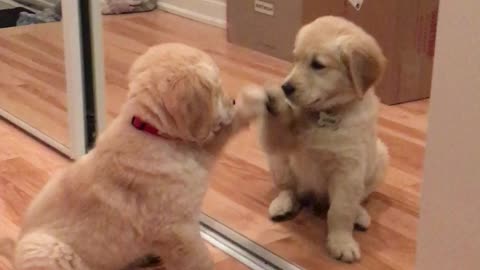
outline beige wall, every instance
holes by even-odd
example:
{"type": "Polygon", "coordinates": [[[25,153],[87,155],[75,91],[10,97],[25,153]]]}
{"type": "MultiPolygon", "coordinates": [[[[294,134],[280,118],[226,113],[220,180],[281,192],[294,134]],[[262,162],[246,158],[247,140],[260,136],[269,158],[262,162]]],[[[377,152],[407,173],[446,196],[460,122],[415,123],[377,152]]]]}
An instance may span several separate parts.
{"type": "Polygon", "coordinates": [[[480,2],[476,0],[465,0],[461,1],[441,0],[433,84],[433,90],[425,172],[418,244],[417,270],[480,270],[480,15],[480,2]]]}

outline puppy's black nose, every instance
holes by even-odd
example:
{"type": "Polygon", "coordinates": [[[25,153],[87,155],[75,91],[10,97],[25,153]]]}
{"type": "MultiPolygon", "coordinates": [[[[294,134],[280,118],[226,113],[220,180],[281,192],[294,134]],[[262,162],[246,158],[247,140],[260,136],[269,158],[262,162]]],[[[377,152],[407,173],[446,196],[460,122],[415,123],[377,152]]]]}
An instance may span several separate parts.
{"type": "Polygon", "coordinates": [[[282,88],[286,96],[288,96],[294,93],[295,92],[295,88],[291,83],[287,82],[282,85],[282,88]]]}

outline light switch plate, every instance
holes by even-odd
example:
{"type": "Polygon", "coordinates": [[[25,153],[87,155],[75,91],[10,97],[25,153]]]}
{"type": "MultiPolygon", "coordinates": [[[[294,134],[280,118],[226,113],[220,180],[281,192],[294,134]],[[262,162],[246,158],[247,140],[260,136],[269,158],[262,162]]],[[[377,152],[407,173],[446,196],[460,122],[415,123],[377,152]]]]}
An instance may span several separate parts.
{"type": "Polygon", "coordinates": [[[275,12],[274,8],[275,8],[273,3],[265,1],[259,0],[255,0],[254,3],[254,9],[255,11],[266,15],[273,16],[275,12]]]}

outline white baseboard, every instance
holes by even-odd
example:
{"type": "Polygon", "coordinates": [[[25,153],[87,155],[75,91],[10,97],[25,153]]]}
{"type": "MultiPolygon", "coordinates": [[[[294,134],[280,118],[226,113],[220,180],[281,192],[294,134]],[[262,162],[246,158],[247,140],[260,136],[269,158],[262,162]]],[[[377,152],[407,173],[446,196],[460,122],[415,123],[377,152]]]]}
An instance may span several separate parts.
{"type": "Polygon", "coordinates": [[[158,0],[158,8],[165,11],[201,22],[223,28],[226,28],[226,0],[198,0],[194,1],[188,0],[158,0]]]}

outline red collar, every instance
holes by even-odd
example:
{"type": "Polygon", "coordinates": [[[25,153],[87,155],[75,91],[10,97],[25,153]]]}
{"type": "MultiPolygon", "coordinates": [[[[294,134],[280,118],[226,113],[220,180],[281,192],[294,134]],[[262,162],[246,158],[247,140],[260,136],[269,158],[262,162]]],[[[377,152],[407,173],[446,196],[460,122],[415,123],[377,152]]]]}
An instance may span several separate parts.
{"type": "Polygon", "coordinates": [[[131,125],[136,128],[136,129],[153,135],[167,139],[172,140],[178,140],[178,138],[173,137],[167,134],[161,133],[160,133],[158,129],[149,123],[143,120],[139,117],[137,116],[133,116],[131,121],[131,125]]]}

